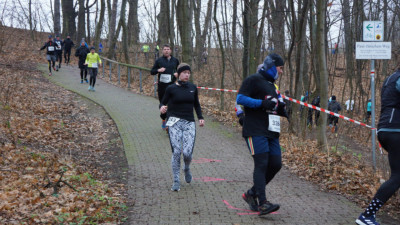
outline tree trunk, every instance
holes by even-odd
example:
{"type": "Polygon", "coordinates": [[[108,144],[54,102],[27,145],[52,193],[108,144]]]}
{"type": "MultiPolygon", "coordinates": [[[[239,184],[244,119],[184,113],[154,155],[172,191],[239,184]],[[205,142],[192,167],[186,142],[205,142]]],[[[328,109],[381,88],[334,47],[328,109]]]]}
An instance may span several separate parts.
{"type": "MultiPolygon", "coordinates": [[[[59,34],[61,33],[60,16],[60,0],[54,0],[54,30],[55,34],[59,34]]],[[[31,4],[31,1],[28,3],[31,4]]]]}
{"type": "MultiPolygon", "coordinates": [[[[325,41],[326,29],[325,31],[326,11],[327,6],[326,1],[317,1],[317,30],[316,41],[317,45],[316,52],[317,56],[319,69],[320,79],[320,84],[321,90],[320,94],[321,100],[321,108],[327,108],[328,90],[328,74],[326,62],[325,41]]],[[[327,116],[326,112],[321,114],[320,122],[318,128],[318,132],[317,136],[318,144],[321,150],[328,150],[327,144],[326,131],[327,116]]]]}
{"type": "MultiPolygon", "coordinates": [[[[216,27],[218,39],[218,41],[221,53],[222,58],[221,61],[222,67],[221,84],[220,88],[223,89],[224,89],[225,71],[225,52],[223,44],[222,39],[220,32],[219,25],[217,18],[217,6],[218,0],[215,0],[214,5],[214,20],[216,27]]],[[[224,92],[220,92],[220,110],[224,110],[224,92]]]]}
{"type": "MultiPolygon", "coordinates": [[[[192,61],[192,47],[191,26],[191,16],[189,1],[185,0],[178,0],[177,3],[177,8],[179,9],[177,12],[177,20],[182,46],[182,61],[191,65],[192,61]]],[[[191,76],[191,80],[192,78],[194,76],[191,76]]]]}
{"type": "Polygon", "coordinates": [[[138,43],[139,39],[139,35],[140,29],[138,19],[138,0],[129,0],[129,6],[128,25],[128,41],[129,45],[136,44],[138,43]]]}
{"type": "Polygon", "coordinates": [[[285,42],[282,40],[285,40],[284,26],[285,20],[285,11],[286,1],[279,0],[275,0],[275,4],[273,0],[269,0],[269,6],[271,10],[272,40],[272,41],[274,48],[274,52],[285,58],[285,42]]]}
{"type": "MultiPolygon", "coordinates": [[[[32,17],[32,0],[29,0],[29,4],[28,2],[29,8],[29,21],[30,35],[32,40],[34,40],[33,24],[32,17]]],[[[0,25],[1,27],[1,22],[0,25]]]]}
{"type": "Polygon", "coordinates": [[[108,52],[108,58],[113,58],[115,53],[115,43],[114,45],[112,44],[115,36],[116,22],[117,12],[118,0],[113,0],[113,4],[111,10],[111,15],[110,19],[109,24],[108,47],[109,47],[108,52]]]}
{"type": "Polygon", "coordinates": [[[77,41],[78,40],[76,36],[76,26],[75,21],[76,13],[74,9],[73,2],[74,1],[70,1],[64,0],[60,3],[62,3],[63,25],[63,29],[62,36],[66,37],[64,36],[70,35],[72,39],[76,40],[77,41]]]}
{"type": "Polygon", "coordinates": [[[87,29],[86,27],[87,33],[87,42],[88,44],[91,43],[90,27],[90,11],[89,0],[86,0],[86,8],[85,6],[86,12],[86,25],[87,29]]]}
{"type": "MultiPolygon", "coordinates": [[[[170,40],[169,41],[171,48],[172,51],[175,56],[175,23],[175,12],[176,0],[171,0],[171,4],[170,9],[171,9],[169,29],[170,40]]],[[[166,43],[161,43],[164,44],[166,43]]]]}
{"type": "Polygon", "coordinates": [[[77,34],[78,36],[78,40],[85,38],[86,34],[85,29],[85,1],[83,0],[79,0],[78,3],[79,8],[78,15],[78,30],[77,34]]]}
{"type": "Polygon", "coordinates": [[[169,39],[170,41],[169,32],[169,27],[170,9],[170,1],[168,0],[164,0],[160,1],[160,11],[158,15],[157,14],[158,26],[158,38],[157,43],[161,43],[163,44],[168,43],[169,39]]]}
{"type": "Polygon", "coordinates": [[[99,47],[101,33],[104,21],[105,8],[105,0],[99,0],[101,1],[100,10],[100,16],[99,21],[96,25],[94,45],[98,51],[98,45],[99,47]]]}
{"type": "Polygon", "coordinates": [[[236,25],[237,27],[237,0],[233,0],[233,7],[232,24],[232,48],[234,49],[234,53],[236,50],[238,41],[236,36],[237,30],[236,25]]]}

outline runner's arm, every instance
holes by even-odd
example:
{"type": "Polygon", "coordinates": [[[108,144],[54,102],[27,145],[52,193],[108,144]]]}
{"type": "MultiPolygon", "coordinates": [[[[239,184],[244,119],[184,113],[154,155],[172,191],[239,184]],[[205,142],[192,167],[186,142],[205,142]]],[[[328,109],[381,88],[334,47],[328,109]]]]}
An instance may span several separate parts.
{"type": "Polygon", "coordinates": [[[199,120],[203,120],[205,118],[202,115],[201,105],[200,104],[198,96],[198,91],[196,86],[195,90],[196,88],[194,96],[195,97],[194,102],[194,106],[197,116],[199,120]]]}
{"type": "Polygon", "coordinates": [[[400,93],[400,78],[399,78],[396,83],[396,87],[397,91],[399,91],[400,93]]]}
{"type": "Polygon", "coordinates": [[[158,63],[158,59],[157,59],[154,64],[151,70],[151,75],[157,75],[158,73],[159,66],[158,63]]]}

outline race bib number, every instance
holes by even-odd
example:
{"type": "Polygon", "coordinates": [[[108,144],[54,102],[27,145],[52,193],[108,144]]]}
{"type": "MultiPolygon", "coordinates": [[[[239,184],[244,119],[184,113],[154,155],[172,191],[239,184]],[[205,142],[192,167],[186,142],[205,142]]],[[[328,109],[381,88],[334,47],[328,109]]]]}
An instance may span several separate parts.
{"type": "Polygon", "coordinates": [[[277,132],[280,133],[280,116],[274,115],[269,114],[269,123],[268,130],[273,132],[277,132]]]}
{"type": "Polygon", "coordinates": [[[48,46],[48,51],[54,51],[54,46],[48,46]]]}
{"type": "Polygon", "coordinates": [[[172,79],[170,74],[161,74],[160,78],[160,82],[165,83],[169,83],[173,80],[172,79]]]}
{"type": "Polygon", "coordinates": [[[92,63],[92,67],[91,65],[92,68],[97,68],[98,67],[97,63],[92,63]]]}
{"type": "Polygon", "coordinates": [[[169,118],[166,124],[167,127],[173,126],[174,124],[180,120],[180,118],[174,117],[169,117],[169,118]]]}

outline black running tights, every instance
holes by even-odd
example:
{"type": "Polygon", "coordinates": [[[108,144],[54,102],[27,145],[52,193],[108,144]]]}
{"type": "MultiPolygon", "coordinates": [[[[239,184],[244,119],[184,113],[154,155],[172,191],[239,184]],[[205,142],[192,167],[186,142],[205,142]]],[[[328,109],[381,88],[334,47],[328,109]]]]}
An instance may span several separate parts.
{"type": "Polygon", "coordinates": [[[90,86],[94,87],[96,82],[96,80],[98,69],[96,68],[89,68],[90,78],[90,86]]]}
{"type": "Polygon", "coordinates": [[[88,74],[87,69],[80,69],[80,73],[81,79],[82,80],[86,79],[85,80],[87,79],[87,72],[88,74]]]}
{"type": "Polygon", "coordinates": [[[391,171],[391,175],[389,179],[381,185],[376,194],[375,197],[384,203],[400,188],[400,147],[399,143],[400,137],[400,132],[385,132],[383,131],[378,133],[378,139],[382,146],[388,153],[388,157],[391,171]]]}

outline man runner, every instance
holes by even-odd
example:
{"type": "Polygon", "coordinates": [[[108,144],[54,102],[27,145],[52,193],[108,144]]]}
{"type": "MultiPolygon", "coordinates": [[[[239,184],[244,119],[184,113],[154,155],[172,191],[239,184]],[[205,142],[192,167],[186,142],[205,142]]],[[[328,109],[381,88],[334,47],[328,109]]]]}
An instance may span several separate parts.
{"type": "Polygon", "coordinates": [[[67,35],[67,37],[64,41],[64,57],[66,65],[68,65],[70,61],[71,50],[74,45],[75,45],[73,41],[71,40],[69,35],[67,35]]]}
{"type": "MultiPolygon", "coordinates": [[[[172,56],[171,54],[171,50],[170,46],[166,44],[166,45],[163,46],[162,53],[163,51],[163,56],[157,59],[155,62],[151,71],[151,75],[157,75],[158,73],[158,97],[161,104],[166,88],[170,85],[174,83],[175,83],[177,74],[175,76],[176,70],[177,72],[177,67],[179,64],[179,60],[172,56]]],[[[162,120],[162,129],[166,130],[166,114],[160,114],[160,116],[162,120]]]]}
{"type": "Polygon", "coordinates": [[[48,62],[49,68],[49,76],[53,75],[52,74],[52,72],[51,68],[53,67],[54,71],[55,69],[55,63],[56,59],[55,52],[55,44],[52,40],[52,36],[50,34],[48,37],[48,41],[39,49],[42,50],[46,48],[46,58],[48,62]]]}
{"type": "Polygon", "coordinates": [[[56,70],[57,72],[60,67],[61,69],[62,56],[62,52],[63,44],[64,44],[62,40],[61,40],[59,35],[56,35],[56,40],[54,41],[56,45],[55,51],[56,57],[56,61],[60,62],[59,63],[58,67],[55,68],[57,68],[56,70]]]}
{"type": "Polygon", "coordinates": [[[258,211],[260,216],[277,211],[280,207],[279,205],[270,203],[267,199],[265,190],[266,186],[274,177],[278,173],[282,166],[281,151],[279,142],[280,128],[280,116],[287,117],[284,103],[274,83],[278,78],[278,74],[283,73],[283,69],[284,61],[278,54],[270,54],[265,59],[263,65],[256,74],[250,76],[244,80],[237,96],[237,103],[244,106],[245,115],[243,121],[243,137],[244,137],[254,161],[253,182],[253,186],[241,196],[249,205],[251,210],[258,211]]]}

